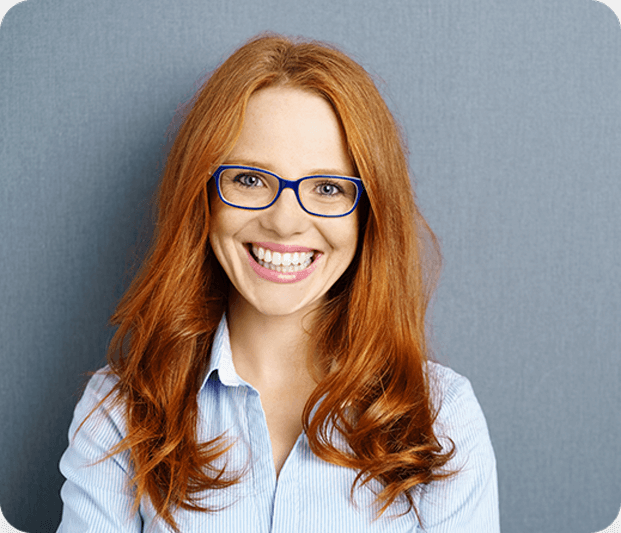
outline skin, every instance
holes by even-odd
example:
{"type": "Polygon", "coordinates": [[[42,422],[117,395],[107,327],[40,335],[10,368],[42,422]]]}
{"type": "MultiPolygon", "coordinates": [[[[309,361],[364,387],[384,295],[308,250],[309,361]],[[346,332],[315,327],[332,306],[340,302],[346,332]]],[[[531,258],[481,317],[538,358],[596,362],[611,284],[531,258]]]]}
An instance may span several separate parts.
{"type": "MultiPolygon", "coordinates": [[[[259,391],[272,443],[276,473],[280,471],[301,430],[301,412],[315,384],[309,372],[307,355],[308,337],[306,331],[327,293],[353,260],[357,244],[358,226],[357,210],[343,218],[323,218],[310,215],[302,210],[292,190],[285,189],[276,203],[266,210],[254,211],[233,208],[222,203],[211,183],[210,196],[210,242],[216,256],[232,283],[228,314],[234,365],[239,375],[259,391]],[[265,242],[308,247],[321,253],[311,274],[305,279],[292,283],[276,283],[259,277],[250,266],[247,251],[251,242],[265,242]]],[[[225,163],[260,167],[291,180],[313,174],[355,175],[340,124],[330,104],[315,93],[284,86],[261,89],[250,98],[241,134],[225,163]]]]}

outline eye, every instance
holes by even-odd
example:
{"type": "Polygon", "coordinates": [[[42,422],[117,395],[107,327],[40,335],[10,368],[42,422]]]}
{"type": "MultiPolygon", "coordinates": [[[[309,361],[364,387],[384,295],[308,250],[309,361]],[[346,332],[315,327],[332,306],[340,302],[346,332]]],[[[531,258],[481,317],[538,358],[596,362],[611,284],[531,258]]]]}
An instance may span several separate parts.
{"type": "Polygon", "coordinates": [[[343,192],[342,188],[337,184],[333,182],[323,182],[316,185],[316,192],[320,195],[326,197],[333,197],[337,195],[342,194],[343,192]]]}
{"type": "Polygon", "coordinates": [[[259,175],[248,173],[239,173],[234,177],[233,182],[247,188],[254,188],[263,187],[264,185],[263,181],[259,175]]]}

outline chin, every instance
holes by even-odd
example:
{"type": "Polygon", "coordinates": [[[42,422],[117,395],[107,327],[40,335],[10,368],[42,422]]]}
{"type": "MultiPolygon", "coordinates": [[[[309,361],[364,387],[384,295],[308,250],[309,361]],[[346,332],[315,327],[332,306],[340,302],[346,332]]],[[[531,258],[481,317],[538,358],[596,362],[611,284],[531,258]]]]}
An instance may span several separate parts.
{"type": "Polygon", "coordinates": [[[267,317],[282,317],[304,313],[304,314],[317,309],[321,306],[326,296],[320,296],[316,298],[309,298],[307,294],[292,294],[291,285],[285,285],[275,286],[271,283],[268,291],[262,291],[258,294],[254,291],[246,291],[237,287],[235,297],[236,305],[248,306],[254,309],[255,312],[267,317]]]}
{"type": "Polygon", "coordinates": [[[293,303],[289,300],[285,300],[282,301],[274,300],[265,305],[259,307],[255,307],[260,313],[266,316],[277,317],[281,317],[293,315],[301,313],[307,313],[316,310],[321,306],[321,302],[314,302],[307,304],[301,302],[298,304],[293,303]]]}

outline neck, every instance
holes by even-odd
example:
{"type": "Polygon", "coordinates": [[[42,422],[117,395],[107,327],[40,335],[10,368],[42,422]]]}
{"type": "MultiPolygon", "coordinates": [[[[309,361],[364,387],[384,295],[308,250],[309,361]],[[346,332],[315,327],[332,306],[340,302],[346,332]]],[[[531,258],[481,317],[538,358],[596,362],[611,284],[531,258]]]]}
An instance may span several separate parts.
{"type": "Polygon", "coordinates": [[[315,312],[303,311],[289,315],[275,316],[262,314],[240,296],[237,292],[233,291],[229,300],[228,321],[233,359],[237,373],[246,381],[256,387],[268,385],[276,387],[283,383],[307,382],[311,379],[308,360],[310,341],[309,331],[313,323],[315,312]]]}

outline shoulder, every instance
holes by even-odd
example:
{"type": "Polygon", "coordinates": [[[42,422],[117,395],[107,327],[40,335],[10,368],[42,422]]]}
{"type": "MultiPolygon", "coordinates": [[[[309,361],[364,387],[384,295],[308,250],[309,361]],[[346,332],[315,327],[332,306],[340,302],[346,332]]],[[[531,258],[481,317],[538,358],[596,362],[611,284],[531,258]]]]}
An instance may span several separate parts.
{"type": "Polygon", "coordinates": [[[58,532],[135,532],[142,531],[140,514],[135,512],[132,480],[134,473],[128,450],[110,455],[111,450],[125,437],[125,405],[118,399],[116,387],[118,380],[107,367],[95,373],[90,379],[76,407],[69,432],[69,445],[61,458],[59,468],[66,480],[62,487],[63,513],[58,532]]]}
{"type": "Polygon", "coordinates": [[[449,368],[434,362],[429,362],[427,372],[432,404],[437,415],[436,424],[441,427],[452,428],[464,425],[465,420],[471,423],[477,422],[479,427],[487,434],[487,427],[484,416],[471,384],[468,379],[449,368]]]}
{"type": "Polygon", "coordinates": [[[452,370],[436,363],[429,363],[428,373],[431,395],[436,417],[434,424],[435,435],[445,451],[454,447],[454,455],[444,468],[454,474],[447,479],[430,484],[425,490],[421,503],[422,516],[428,532],[470,532],[479,531],[494,532],[499,530],[496,461],[485,417],[469,380],[452,370]]]}
{"type": "MultiPolygon", "coordinates": [[[[93,374],[88,381],[78,405],[84,403],[100,402],[105,399],[113,400],[114,394],[114,390],[119,381],[118,377],[113,373],[108,365],[100,369],[93,374]]],[[[108,400],[107,405],[111,404],[108,400]]]]}
{"type": "Polygon", "coordinates": [[[487,424],[484,414],[469,380],[451,369],[436,363],[430,363],[428,369],[429,386],[435,415],[434,428],[436,435],[443,447],[455,446],[455,455],[449,466],[453,469],[462,470],[471,466],[495,471],[495,459],[487,424]]]}
{"type": "Polygon", "coordinates": [[[119,381],[107,365],[93,374],[89,380],[79,401],[76,406],[72,423],[69,432],[69,438],[73,440],[78,430],[97,435],[110,443],[123,439],[125,432],[125,408],[115,388],[119,381]]]}
{"type": "Polygon", "coordinates": [[[88,381],[84,392],[83,397],[90,397],[102,399],[108,395],[118,383],[119,379],[112,371],[108,365],[107,365],[95,372],[88,381]]]}
{"type": "Polygon", "coordinates": [[[437,363],[428,363],[428,375],[431,398],[435,416],[435,433],[443,445],[450,443],[449,438],[455,445],[455,458],[462,462],[467,462],[473,453],[483,454],[490,461],[495,461],[487,424],[484,414],[469,380],[451,369],[437,363]]]}
{"type": "Polygon", "coordinates": [[[460,390],[471,388],[469,380],[464,376],[456,372],[450,368],[430,360],[427,367],[427,375],[429,380],[431,391],[434,401],[442,400],[445,397],[452,397],[459,394],[460,390]]]}

